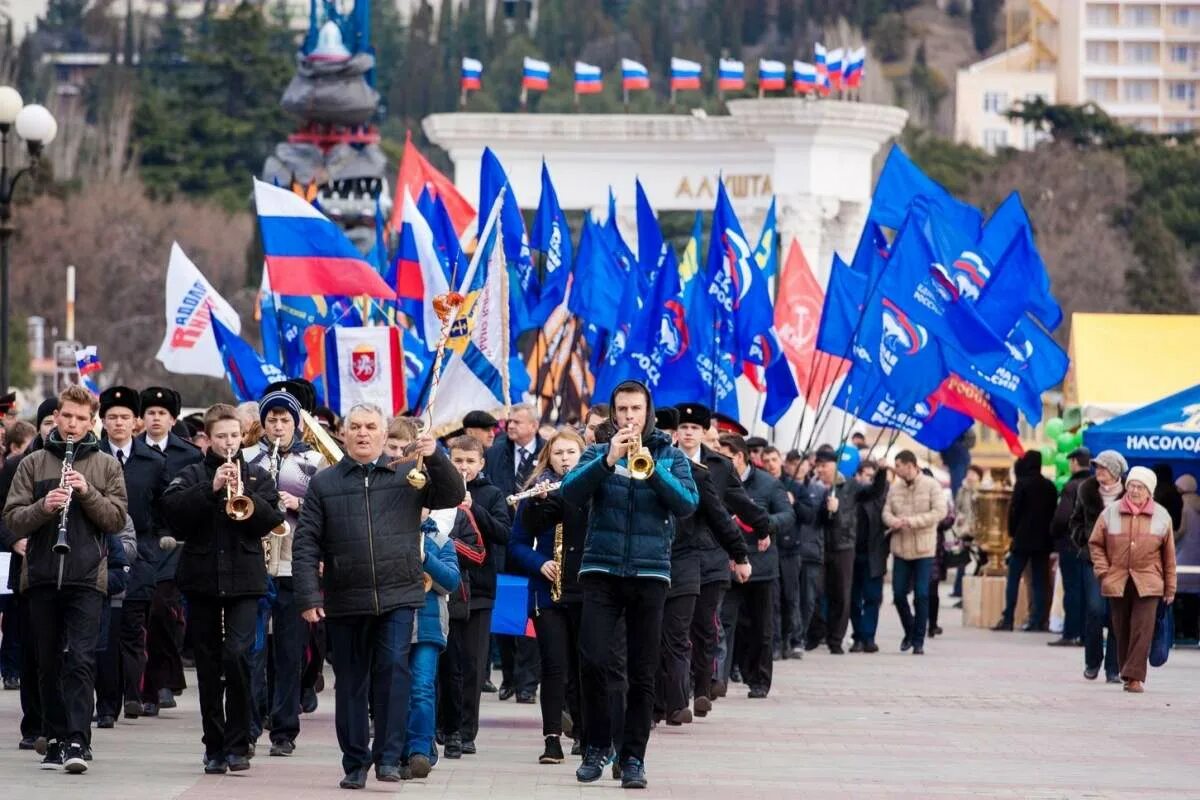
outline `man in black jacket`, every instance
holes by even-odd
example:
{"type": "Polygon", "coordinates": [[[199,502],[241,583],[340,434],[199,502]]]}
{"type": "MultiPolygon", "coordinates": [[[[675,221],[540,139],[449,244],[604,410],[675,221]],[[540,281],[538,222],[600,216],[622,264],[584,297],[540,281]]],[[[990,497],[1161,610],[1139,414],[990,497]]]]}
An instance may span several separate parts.
{"type": "Polygon", "coordinates": [[[779,575],[778,549],[773,540],[777,532],[794,525],[795,516],[783,485],[764,471],[753,466],[749,462],[750,454],[745,439],[735,434],[724,434],[720,440],[722,451],[732,461],[734,469],[747,493],[769,516],[772,536],[765,539],[748,539],[753,548],[750,552],[751,577],[747,583],[733,585],[722,608],[722,622],[728,642],[732,640],[743,608],[750,619],[746,637],[741,643],[734,640],[725,657],[738,661],[743,678],[749,689],[748,698],[757,699],[768,697],[773,671],[772,650],[774,629],[773,616],[776,583],[779,575]],[[744,653],[744,658],[735,658],[739,652],[744,653]]]}
{"type": "Polygon", "coordinates": [[[819,613],[820,598],[825,589],[826,544],[832,517],[829,511],[829,497],[833,488],[832,476],[836,474],[837,456],[831,447],[826,445],[819,448],[813,456],[813,469],[802,484],[808,495],[807,502],[811,510],[807,522],[800,524],[799,539],[800,566],[799,615],[791,634],[791,658],[802,658],[805,650],[817,648],[827,629],[824,618],[813,620],[819,613]]]}
{"type": "Polygon", "coordinates": [[[168,482],[164,456],[134,436],[134,425],[141,410],[138,392],[128,387],[114,385],[100,394],[100,413],[105,433],[101,449],[116,458],[123,468],[129,504],[128,508],[137,536],[138,559],[132,566],[120,617],[120,662],[122,698],[98,698],[98,715],[102,727],[110,727],[107,717],[116,718],[123,697],[125,717],[133,719],[141,715],[144,703],[168,704],[175,702],[168,689],[163,698],[142,694],[143,675],[146,664],[146,624],[152,596],[156,585],[156,567],[166,556],[160,545],[163,528],[158,505],[168,482]]]}
{"type": "Polygon", "coordinates": [[[362,789],[371,763],[376,764],[376,778],[386,782],[400,781],[400,761],[406,734],[410,687],[408,664],[415,610],[424,605],[421,509],[454,508],[466,497],[462,478],[428,433],[418,438],[418,453],[423,456],[427,479],[424,488],[415,488],[405,479],[412,462],[396,465],[383,455],[387,420],[376,406],[360,405],[349,410],[345,426],[347,458],[316,476],[309,486],[294,541],[293,566],[297,605],[309,623],[326,618],[332,658],[337,673],[335,721],[345,774],[341,788],[362,789]],[[374,742],[369,748],[368,691],[374,698],[374,742]],[[323,588],[318,568],[324,564],[323,588]]]}
{"type": "MultiPolygon", "coordinates": [[[[731,581],[729,554],[714,538],[703,543],[700,590],[691,624],[693,697],[696,716],[705,716],[712,710],[712,701],[726,692],[724,674],[715,686],[713,680],[719,640],[724,632],[718,615],[731,581]]],[[[755,543],[747,549],[747,554],[756,548],[757,542],[770,538],[770,518],[746,493],[728,458],[702,444],[712,420],[711,410],[699,403],[683,403],[676,407],[679,413],[676,445],[693,463],[703,465],[709,473],[716,493],[727,513],[732,514],[754,534],[755,543]]]]}
{"type": "MultiPolygon", "coordinates": [[[[530,474],[545,442],[537,433],[538,425],[538,411],[531,405],[523,404],[512,407],[505,429],[486,452],[483,474],[504,498],[521,490],[530,474]]],[[[540,667],[540,657],[536,642],[532,638],[497,634],[496,638],[500,652],[503,676],[499,694],[500,700],[506,700],[516,695],[518,703],[535,703],[540,667]]],[[[503,557],[495,559],[495,572],[505,572],[503,557]]],[[[497,554],[505,552],[502,547],[497,549],[497,554]]]]}
{"type": "Polygon", "coordinates": [[[810,524],[815,520],[817,511],[813,505],[808,486],[803,482],[807,475],[806,466],[792,475],[785,473],[782,454],[775,447],[767,447],[762,451],[763,468],[782,483],[793,506],[795,521],[790,528],[779,532],[777,543],[779,550],[780,576],[777,589],[779,600],[775,608],[775,656],[786,660],[792,656],[792,635],[799,622],[800,614],[800,596],[802,564],[800,537],[804,525],[810,524]]]}
{"type": "Polygon", "coordinates": [[[466,482],[467,496],[465,503],[474,516],[483,540],[484,556],[482,563],[466,562],[470,593],[468,618],[457,627],[452,623],[450,636],[462,638],[462,677],[461,738],[453,727],[446,729],[446,756],[453,759],[462,753],[473,754],[477,752],[476,738],[479,727],[479,712],[483,682],[490,671],[490,627],[496,592],[497,554],[505,549],[509,542],[512,520],[503,492],[489,480],[483,469],[486,464],[483,447],[477,438],[465,435],[449,441],[449,452],[451,460],[466,482]]]}
{"type": "Polygon", "coordinates": [[[1062,576],[1064,617],[1061,638],[1046,643],[1051,646],[1082,646],[1086,597],[1085,569],[1091,570],[1089,562],[1085,561],[1070,539],[1070,519],[1075,506],[1080,485],[1091,476],[1091,453],[1086,447],[1079,447],[1068,455],[1071,474],[1063,489],[1056,507],[1052,524],[1052,534],[1062,576]]]}
{"type": "Polygon", "coordinates": [[[1021,629],[1025,631],[1045,631],[1045,623],[1049,554],[1052,548],[1051,527],[1057,504],[1057,492],[1052,482],[1041,474],[1042,458],[1040,451],[1034,450],[1026,453],[1017,460],[1014,468],[1015,480],[1008,516],[1008,528],[1012,543],[1008,561],[1006,588],[1006,604],[1001,620],[991,629],[1012,631],[1020,584],[1026,566],[1030,566],[1032,574],[1032,608],[1028,619],[1021,629]]]}
{"type": "MultiPolygon", "coordinates": [[[[179,556],[169,535],[162,540],[163,553],[155,557],[155,581],[146,622],[146,660],[142,687],[143,715],[157,716],[160,701],[166,700],[169,708],[174,705],[173,696],[185,688],[182,657],[184,634],[184,613],[180,591],[175,580],[179,556]]],[[[145,431],[138,439],[164,456],[168,483],[189,465],[200,463],[204,455],[201,450],[175,433],[174,428],[182,407],[182,398],[173,388],[153,386],[143,390],[139,399],[145,431]]]]}
{"type": "Polygon", "coordinates": [[[875,641],[889,549],[886,531],[881,517],[888,489],[888,470],[880,470],[873,461],[863,460],[857,469],[852,483],[848,481],[846,486],[853,485],[853,491],[843,491],[835,521],[844,534],[852,528],[854,539],[854,557],[850,604],[850,617],[853,641],[851,652],[876,653],[879,649],[875,641]]]}

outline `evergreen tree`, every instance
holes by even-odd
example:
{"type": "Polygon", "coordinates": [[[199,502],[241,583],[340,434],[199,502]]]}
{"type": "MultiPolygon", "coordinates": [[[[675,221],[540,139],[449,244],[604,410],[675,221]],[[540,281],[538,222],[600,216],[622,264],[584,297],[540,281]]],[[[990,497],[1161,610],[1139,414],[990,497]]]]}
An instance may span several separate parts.
{"type": "Polygon", "coordinates": [[[486,13],[486,0],[470,0],[460,9],[458,19],[458,32],[457,37],[462,55],[478,59],[486,63],[489,55],[489,48],[486,13]]]}
{"type": "Polygon", "coordinates": [[[578,58],[579,51],[566,52],[564,32],[566,25],[564,4],[562,0],[541,0],[538,7],[538,15],[535,39],[538,51],[545,60],[552,64],[563,63],[568,66],[568,58],[578,58]]]}
{"type": "Polygon", "coordinates": [[[375,71],[376,87],[380,94],[386,112],[391,113],[395,102],[394,91],[402,82],[406,65],[405,56],[407,32],[402,23],[395,5],[387,2],[376,2],[371,5],[371,17],[370,22],[376,62],[375,71]]]}
{"type": "Polygon", "coordinates": [[[975,46],[978,52],[984,53],[995,43],[997,35],[996,24],[996,17],[999,10],[999,0],[973,0],[970,16],[975,46]]]}
{"type": "Polygon", "coordinates": [[[123,62],[126,67],[132,68],[135,62],[135,51],[136,53],[134,19],[132,5],[132,0],[127,0],[126,5],[126,12],[124,24],[123,62]]]}

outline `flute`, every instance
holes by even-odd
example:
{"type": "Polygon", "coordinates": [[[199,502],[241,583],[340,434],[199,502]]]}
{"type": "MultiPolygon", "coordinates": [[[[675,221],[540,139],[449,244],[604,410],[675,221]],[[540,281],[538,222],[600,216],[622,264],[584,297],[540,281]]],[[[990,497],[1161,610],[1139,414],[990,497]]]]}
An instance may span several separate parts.
{"type": "Polygon", "coordinates": [[[508,496],[506,499],[507,504],[514,506],[518,504],[521,500],[536,496],[550,493],[560,488],[562,481],[538,484],[525,490],[508,496]]]}

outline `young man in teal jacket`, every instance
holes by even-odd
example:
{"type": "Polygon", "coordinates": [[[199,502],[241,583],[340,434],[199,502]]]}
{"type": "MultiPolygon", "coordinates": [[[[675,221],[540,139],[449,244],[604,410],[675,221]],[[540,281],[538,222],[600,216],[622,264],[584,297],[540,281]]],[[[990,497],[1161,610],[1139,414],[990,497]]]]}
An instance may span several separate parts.
{"type": "Polygon", "coordinates": [[[612,395],[609,416],[618,431],[608,444],[589,446],[576,468],[563,479],[562,498],[577,505],[590,507],[587,538],[579,572],[583,595],[581,630],[581,690],[587,747],[576,777],[581,782],[598,781],[612,746],[605,673],[610,656],[613,631],[623,614],[627,628],[629,686],[620,764],[624,788],[645,788],[644,758],[651,725],[664,605],[671,578],[671,552],[677,518],[691,516],[699,505],[689,460],[671,442],[670,437],[655,429],[653,403],[647,387],[629,380],[617,386],[612,395]],[[629,471],[630,456],[643,447],[648,450],[654,466],[647,477],[639,478],[629,471]]]}

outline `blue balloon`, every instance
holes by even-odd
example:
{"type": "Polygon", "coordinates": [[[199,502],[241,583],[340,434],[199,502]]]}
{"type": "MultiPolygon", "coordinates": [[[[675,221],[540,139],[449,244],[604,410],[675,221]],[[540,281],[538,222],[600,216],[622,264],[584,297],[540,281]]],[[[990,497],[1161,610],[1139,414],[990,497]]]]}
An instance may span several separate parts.
{"type": "Polygon", "coordinates": [[[861,456],[859,450],[855,447],[846,443],[838,450],[838,469],[841,475],[847,478],[851,477],[856,473],[861,461],[861,456]]]}

